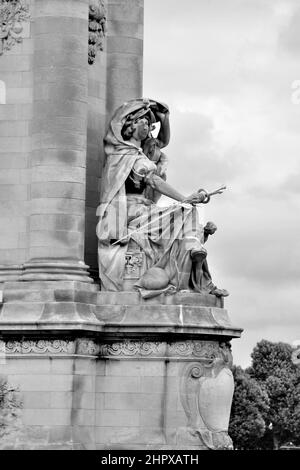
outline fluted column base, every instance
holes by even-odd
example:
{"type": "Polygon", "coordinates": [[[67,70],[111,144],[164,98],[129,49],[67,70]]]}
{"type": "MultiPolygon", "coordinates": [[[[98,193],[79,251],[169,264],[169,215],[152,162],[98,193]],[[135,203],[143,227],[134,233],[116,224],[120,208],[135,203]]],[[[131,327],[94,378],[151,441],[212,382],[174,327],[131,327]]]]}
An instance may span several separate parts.
{"type": "Polygon", "coordinates": [[[24,269],[20,277],[20,281],[35,281],[37,280],[54,281],[66,280],[93,283],[93,279],[89,276],[88,269],[89,267],[83,262],[58,262],[42,260],[41,261],[25,263],[23,267],[24,269]]]}
{"type": "Polygon", "coordinates": [[[1,283],[9,281],[14,281],[19,280],[20,276],[22,272],[22,265],[0,265],[0,283],[1,283]]]}

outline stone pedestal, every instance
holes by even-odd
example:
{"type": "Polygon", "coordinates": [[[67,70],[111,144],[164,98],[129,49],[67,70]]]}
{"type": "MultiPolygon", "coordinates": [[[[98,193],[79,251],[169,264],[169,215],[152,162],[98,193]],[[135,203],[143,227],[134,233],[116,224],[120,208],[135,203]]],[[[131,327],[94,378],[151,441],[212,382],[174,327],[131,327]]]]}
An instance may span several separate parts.
{"type": "MultiPolygon", "coordinates": [[[[1,78],[6,82],[7,102],[0,105],[0,125],[6,137],[1,137],[0,168],[1,247],[0,252],[0,376],[19,391],[20,406],[17,419],[5,408],[6,434],[1,437],[0,448],[27,449],[192,449],[230,448],[231,443],[227,432],[233,386],[229,340],[240,336],[241,330],[232,325],[222,302],[213,295],[179,294],[143,300],[137,292],[103,293],[88,275],[88,263],[96,278],[97,267],[96,208],[98,204],[103,158],[102,139],[112,114],[122,102],[142,96],[143,0],[107,0],[107,34],[104,54],[98,54],[93,65],[88,65],[89,0],[28,0],[30,19],[23,24],[22,42],[3,54],[0,62],[1,78]]],[[[133,283],[129,276],[127,288],[133,283]]]]}
{"type": "Polygon", "coordinates": [[[1,372],[12,386],[18,387],[23,405],[20,409],[19,416],[1,444],[1,448],[68,449],[213,449],[230,448],[231,441],[227,433],[233,389],[233,381],[230,369],[231,359],[229,340],[240,336],[241,330],[232,325],[226,311],[215,296],[195,294],[177,294],[173,296],[163,296],[145,301],[136,292],[102,293],[92,284],[66,281],[57,286],[57,282],[6,283],[0,316],[1,348],[1,372]]]}

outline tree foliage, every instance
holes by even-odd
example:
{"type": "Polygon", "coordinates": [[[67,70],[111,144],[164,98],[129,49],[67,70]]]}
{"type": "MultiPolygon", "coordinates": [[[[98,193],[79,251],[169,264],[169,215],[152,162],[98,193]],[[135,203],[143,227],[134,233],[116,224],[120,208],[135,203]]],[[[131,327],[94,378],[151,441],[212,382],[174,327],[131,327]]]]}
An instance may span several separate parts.
{"type": "Polygon", "coordinates": [[[294,365],[291,358],[293,350],[290,345],[282,342],[274,343],[263,339],[257,344],[252,353],[252,366],[245,371],[239,367],[234,368],[235,389],[229,431],[236,448],[243,449],[275,449],[288,442],[292,442],[296,445],[300,445],[300,369],[294,365]]]}
{"type": "Polygon", "coordinates": [[[233,366],[233,373],[235,384],[235,390],[233,399],[230,423],[229,428],[229,433],[233,441],[235,449],[245,450],[248,449],[256,449],[262,436],[265,434],[266,428],[264,417],[267,413],[269,409],[269,400],[266,393],[252,377],[240,367],[233,366]]]}
{"type": "Polygon", "coordinates": [[[10,386],[4,378],[0,377],[0,439],[2,438],[14,428],[19,412],[20,407],[21,409],[22,404],[18,398],[18,391],[10,386]]]}
{"type": "Polygon", "coordinates": [[[252,354],[252,365],[248,372],[266,391],[268,395],[270,406],[267,418],[267,423],[268,427],[271,431],[273,439],[273,447],[277,448],[289,440],[296,444],[300,443],[300,370],[293,363],[291,358],[293,350],[290,345],[282,342],[275,343],[265,340],[261,340],[255,347],[252,354]]]}

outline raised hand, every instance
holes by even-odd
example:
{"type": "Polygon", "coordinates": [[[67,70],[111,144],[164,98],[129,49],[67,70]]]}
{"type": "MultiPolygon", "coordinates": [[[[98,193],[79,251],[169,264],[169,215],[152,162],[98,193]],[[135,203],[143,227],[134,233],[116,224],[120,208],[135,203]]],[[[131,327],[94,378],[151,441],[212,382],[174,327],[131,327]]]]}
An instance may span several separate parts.
{"type": "Polygon", "coordinates": [[[183,202],[188,203],[194,205],[202,203],[207,197],[207,193],[205,190],[201,189],[194,193],[193,193],[185,199],[184,200],[183,202]]]}

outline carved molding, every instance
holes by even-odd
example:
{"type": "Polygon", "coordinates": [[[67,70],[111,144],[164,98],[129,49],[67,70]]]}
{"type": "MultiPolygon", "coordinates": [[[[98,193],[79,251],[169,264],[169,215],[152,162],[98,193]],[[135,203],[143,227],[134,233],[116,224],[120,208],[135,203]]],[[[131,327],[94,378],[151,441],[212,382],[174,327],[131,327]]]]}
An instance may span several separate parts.
{"type": "Polygon", "coordinates": [[[128,341],[124,341],[119,343],[105,344],[100,346],[100,356],[126,356],[130,357],[135,356],[139,356],[143,357],[148,356],[160,356],[165,355],[166,348],[165,343],[159,342],[150,342],[128,341]]]}
{"type": "Polygon", "coordinates": [[[205,362],[210,363],[220,360],[222,363],[226,363],[230,368],[232,361],[230,347],[227,343],[223,343],[199,341],[193,341],[191,340],[171,343],[169,344],[165,342],[155,342],[133,341],[128,340],[120,342],[116,342],[109,344],[100,345],[99,350],[99,356],[126,357],[150,357],[166,357],[170,358],[174,357],[185,358],[196,358],[203,359],[205,362]]]}
{"type": "Polygon", "coordinates": [[[88,355],[97,356],[99,350],[99,346],[94,341],[82,338],[84,339],[70,340],[63,340],[59,339],[47,340],[25,340],[15,341],[17,340],[9,341],[0,341],[0,353],[5,356],[6,355],[54,355],[73,355],[77,354],[82,355],[88,355]]]}
{"type": "MultiPolygon", "coordinates": [[[[187,358],[191,360],[196,359],[201,360],[202,367],[210,367],[213,363],[215,368],[219,364],[230,366],[231,362],[231,356],[230,349],[223,347],[216,342],[193,341],[177,342],[169,344],[165,342],[135,341],[126,340],[121,342],[117,342],[105,344],[99,344],[95,341],[88,338],[81,338],[76,340],[64,340],[60,339],[40,340],[18,340],[6,341],[0,340],[0,352],[3,354],[39,355],[46,354],[74,354],[95,356],[102,357],[126,357],[130,358],[134,357],[139,358],[151,357],[170,358],[187,358]]],[[[191,373],[196,377],[197,373],[195,370],[191,373]]]]}
{"type": "Polygon", "coordinates": [[[93,65],[97,52],[103,50],[103,39],[105,35],[106,31],[106,11],[104,3],[102,0],[90,0],[89,9],[89,33],[88,56],[88,63],[93,65]]]}
{"type": "Polygon", "coordinates": [[[19,341],[10,341],[6,342],[5,347],[5,353],[8,354],[45,354],[49,353],[54,354],[74,354],[75,350],[75,346],[74,341],[56,340],[23,340],[19,341]]]}
{"type": "Polygon", "coordinates": [[[172,355],[188,357],[200,357],[211,360],[219,353],[219,347],[218,343],[214,342],[195,341],[189,340],[190,341],[185,341],[172,343],[169,347],[170,354],[172,355]]]}
{"type": "Polygon", "coordinates": [[[22,42],[22,35],[23,27],[22,22],[30,20],[29,7],[21,0],[0,0],[0,19],[1,17],[0,26],[0,55],[2,55],[6,50],[10,50],[14,45],[14,44],[22,42]]]}

